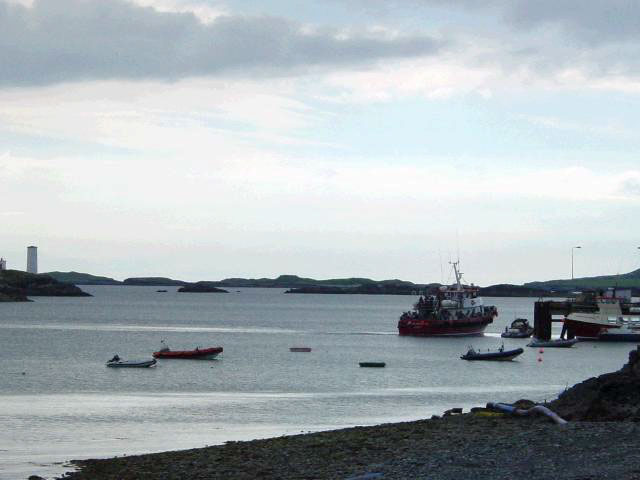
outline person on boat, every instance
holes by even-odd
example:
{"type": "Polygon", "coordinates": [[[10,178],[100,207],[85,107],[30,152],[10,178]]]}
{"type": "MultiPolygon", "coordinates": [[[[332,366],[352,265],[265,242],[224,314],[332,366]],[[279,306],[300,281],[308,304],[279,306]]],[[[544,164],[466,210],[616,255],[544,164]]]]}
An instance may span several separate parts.
{"type": "Polygon", "coordinates": [[[108,363],[117,362],[121,361],[120,360],[120,358],[117,354],[111,359],[110,359],[108,363]]]}
{"type": "Polygon", "coordinates": [[[499,352],[504,352],[504,344],[502,344],[499,348],[499,352]]]}

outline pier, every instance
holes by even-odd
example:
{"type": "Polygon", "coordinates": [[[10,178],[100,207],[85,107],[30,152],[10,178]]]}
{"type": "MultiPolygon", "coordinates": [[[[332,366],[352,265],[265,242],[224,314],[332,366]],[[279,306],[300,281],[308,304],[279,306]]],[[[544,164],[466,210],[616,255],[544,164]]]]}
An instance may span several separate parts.
{"type": "MultiPolygon", "coordinates": [[[[543,340],[549,340],[551,337],[552,323],[564,323],[564,319],[554,319],[552,315],[561,315],[565,317],[574,312],[579,312],[592,311],[597,308],[594,304],[571,301],[569,300],[560,301],[554,300],[541,300],[534,303],[534,337],[543,340]]],[[[569,339],[573,338],[572,332],[563,329],[561,336],[563,339],[566,333],[569,339]]]]}

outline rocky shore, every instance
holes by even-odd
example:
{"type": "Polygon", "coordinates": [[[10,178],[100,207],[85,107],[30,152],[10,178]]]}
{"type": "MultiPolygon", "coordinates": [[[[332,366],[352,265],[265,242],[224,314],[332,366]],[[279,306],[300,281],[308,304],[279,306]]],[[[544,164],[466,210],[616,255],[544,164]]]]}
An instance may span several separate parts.
{"type": "MultiPolygon", "coordinates": [[[[97,460],[73,461],[81,470],[65,475],[65,480],[238,479],[318,479],[385,480],[406,479],[455,480],[465,478],[496,480],[520,478],[591,480],[601,479],[640,480],[640,419],[637,415],[640,395],[640,356],[637,350],[630,353],[629,362],[619,371],[588,380],[569,389],[549,406],[573,420],[564,426],[553,423],[546,417],[516,417],[479,408],[470,413],[437,417],[427,420],[347,429],[243,442],[229,442],[224,445],[189,450],[97,460]]],[[[521,409],[526,407],[526,401],[520,401],[521,409]]]]}

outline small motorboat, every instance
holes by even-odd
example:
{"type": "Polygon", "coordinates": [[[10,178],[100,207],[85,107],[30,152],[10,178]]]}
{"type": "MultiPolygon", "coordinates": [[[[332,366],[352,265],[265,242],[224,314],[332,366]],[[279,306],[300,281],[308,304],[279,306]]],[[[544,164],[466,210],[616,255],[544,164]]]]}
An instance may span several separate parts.
{"type": "Polygon", "coordinates": [[[386,362],[359,362],[359,366],[361,367],[378,368],[383,368],[386,366],[386,362]]]}
{"type": "Polygon", "coordinates": [[[533,338],[531,342],[526,346],[531,347],[554,348],[569,348],[579,341],[576,339],[565,339],[545,340],[541,340],[533,338]]]}
{"type": "Polygon", "coordinates": [[[289,350],[291,352],[310,352],[313,350],[309,347],[290,347],[289,350]]]}
{"type": "Polygon", "coordinates": [[[106,363],[106,367],[117,368],[147,368],[155,366],[157,362],[155,359],[147,360],[131,360],[127,361],[121,360],[119,356],[116,355],[106,363]]]}
{"type": "Polygon", "coordinates": [[[506,338],[528,338],[534,333],[534,328],[529,324],[527,319],[521,318],[516,318],[509,327],[505,327],[505,331],[501,333],[501,337],[506,338]]]}
{"type": "Polygon", "coordinates": [[[162,348],[158,351],[153,353],[153,358],[170,359],[212,359],[224,351],[222,347],[215,347],[203,348],[197,347],[193,350],[172,351],[166,343],[162,340],[162,348]]]}
{"type": "Polygon", "coordinates": [[[522,354],[525,351],[521,348],[510,350],[504,350],[504,344],[496,351],[489,351],[485,352],[477,351],[472,347],[470,346],[466,354],[462,355],[460,358],[464,360],[478,360],[501,361],[510,361],[522,354]]]}

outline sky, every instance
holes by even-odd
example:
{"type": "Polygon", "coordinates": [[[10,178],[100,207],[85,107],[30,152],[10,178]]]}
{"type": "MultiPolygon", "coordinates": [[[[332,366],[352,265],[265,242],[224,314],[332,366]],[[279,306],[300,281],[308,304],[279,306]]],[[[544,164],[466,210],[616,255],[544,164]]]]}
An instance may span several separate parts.
{"type": "Polygon", "coordinates": [[[10,268],[25,269],[27,244],[39,246],[39,271],[79,271],[121,279],[132,276],[166,276],[187,280],[217,280],[229,277],[273,277],[283,273],[317,278],[362,277],[430,282],[452,280],[448,261],[460,258],[466,281],[478,284],[513,283],[570,277],[572,257],[575,277],[622,273],[640,268],[640,4],[631,0],[463,0],[456,2],[437,0],[0,0],[0,253],[10,268]]]}

